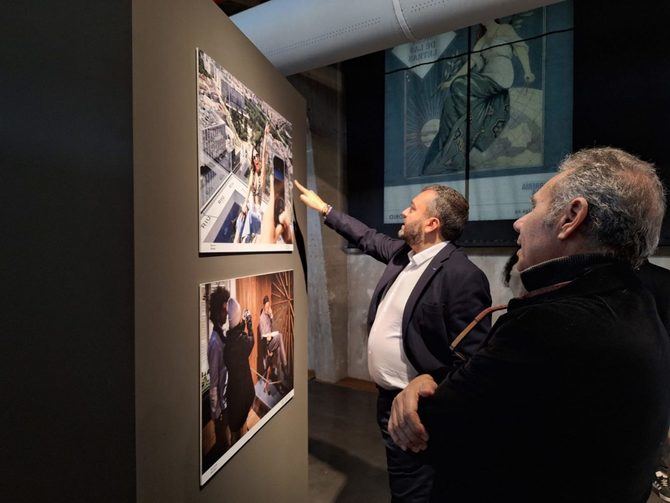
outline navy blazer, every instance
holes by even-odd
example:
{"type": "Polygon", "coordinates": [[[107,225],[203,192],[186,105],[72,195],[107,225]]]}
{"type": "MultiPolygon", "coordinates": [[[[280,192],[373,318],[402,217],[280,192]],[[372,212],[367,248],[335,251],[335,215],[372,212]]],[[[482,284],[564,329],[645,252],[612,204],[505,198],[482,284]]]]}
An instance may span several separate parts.
{"type": "MultiPolygon", "coordinates": [[[[410,362],[419,373],[429,373],[439,382],[453,366],[454,358],[449,348],[450,343],[480,312],[491,305],[491,299],[488,280],[482,271],[469,260],[463,251],[452,243],[448,243],[431,261],[409,296],[403,315],[402,332],[404,350],[410,362]]],[[[362,251],[387,265],[372,296],[367,318],[368,332],[374,321],[378,306],[385,292],[409,262],[408,253],[412,250],[403,240],[392,238],[373,229],[352,217],[332,208],[325,220],[325,224],[333,229],[362,251]]],[[[484,339],[490,329],[491,318],[487,315],[459,345],[459,351],[469,355],[473,353],[484,339]]]]}

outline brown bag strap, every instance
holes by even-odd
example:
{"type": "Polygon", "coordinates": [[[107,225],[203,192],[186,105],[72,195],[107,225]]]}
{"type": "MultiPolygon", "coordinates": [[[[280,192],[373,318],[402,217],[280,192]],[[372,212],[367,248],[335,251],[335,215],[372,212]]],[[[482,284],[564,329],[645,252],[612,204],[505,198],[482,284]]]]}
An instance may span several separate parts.
{"type": "MultiPolygon", "coordinates": [[[[478,314],[472,322],[463,329],[450,345],[450,349],[459,357],[465,360],[465,357],[460,353],[456,351],[456,348],[465,336],[486,316],[496,311],[507,309],[508,305],[498,305],[487,308],[478,314]]],[[[556,290],[568,285],[572,281],[566,281],[555,284],[526,293],[522,298],[529,298],[556,290]]]]}
{"type": "Polygon", "coordinates": [[[485,309],[476,316],[474,320],[463,329],[450,345],[450,349],[455,352],[455,349],[462,340],[480,321],[488,315],[496,311],[507,309],[507,304],[503,305],[498,305],[489,307],[485,309]]]}

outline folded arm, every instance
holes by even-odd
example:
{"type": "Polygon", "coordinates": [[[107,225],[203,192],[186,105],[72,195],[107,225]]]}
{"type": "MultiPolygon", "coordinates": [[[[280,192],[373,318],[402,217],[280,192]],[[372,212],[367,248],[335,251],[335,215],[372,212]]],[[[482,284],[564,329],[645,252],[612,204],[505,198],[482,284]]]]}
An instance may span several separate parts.
{"type": "Polygon", "coordinates": [[[389,427],[389,432],[394,440],[401,448],[416,451],[425,449],[428,444],[428,432],[432,433],[432,442],[448,438],[451,432],[456,431],[463,435],[476,424],[481,416],[501,407],[509,409],[522,406],[533,393],[528,391],[534,387],[541,388],[541,370],[548,367],[553,357],[533,329],[534,321],[526,319],[524,324],[514,321],[495,328],[491,338],[471,356],[465,364],[449,373],[437,386],[429,375],[421,375],[413,380],[394,400],[389,427]]]}

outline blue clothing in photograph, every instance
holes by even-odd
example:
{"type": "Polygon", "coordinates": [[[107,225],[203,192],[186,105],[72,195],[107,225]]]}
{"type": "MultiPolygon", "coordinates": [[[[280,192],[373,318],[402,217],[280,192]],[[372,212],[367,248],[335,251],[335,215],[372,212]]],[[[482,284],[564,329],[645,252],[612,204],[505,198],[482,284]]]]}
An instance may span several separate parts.
{"type": "Polygon", "coordinates": [[[226,396],[226,392],[228,381],[228,371],[224,359],[224,355],[225,343],[217,331],[213,330],[210,336],[207,353],[210,379],[210,386],[209,390],[211,414],[213,420],[220,419],[222,412],[227,408],[226,396]]]}

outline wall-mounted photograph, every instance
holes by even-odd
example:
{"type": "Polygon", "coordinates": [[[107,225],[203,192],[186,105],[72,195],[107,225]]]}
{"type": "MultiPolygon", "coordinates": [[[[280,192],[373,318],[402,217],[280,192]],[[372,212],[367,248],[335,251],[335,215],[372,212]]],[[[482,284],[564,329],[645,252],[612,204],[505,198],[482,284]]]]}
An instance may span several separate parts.
{"type": "Polygon", "coordinates": [[[292,183],[293,177],[291,123],[203,51],[197,49],[198,151],[199,201],[199,252],[204,253],[276,251],[291,251],[293,247],[292,183]]]}
{"type": "Polygon", "coordinates": [[[294,295],[293,270],[267,274],[223,280],[201,284],[199,288],[200,316],[199,344],[200,348],[201,471],[200,482],[203,486],[257,431],[294,396],[294,295]]]}

